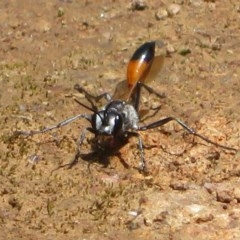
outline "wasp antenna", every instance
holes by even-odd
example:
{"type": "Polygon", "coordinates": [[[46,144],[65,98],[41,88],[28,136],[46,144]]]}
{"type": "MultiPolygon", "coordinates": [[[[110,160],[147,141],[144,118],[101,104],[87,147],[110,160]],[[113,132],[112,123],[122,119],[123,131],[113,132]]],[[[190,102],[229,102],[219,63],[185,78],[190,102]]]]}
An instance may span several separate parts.
{"type": "Polygon", "coordinates": [[[76,120],[77,119],[83,118],[89,121],[91,121],[91,115],[85,114],[79,114],[77,115],[72,117],[64,120],[61,122],[60,122],[57,124],[50,127],[47,127],[41,130],[37,130],[23,131],[16,131],[14,132],[14,136],[17,137],[21,135],[24,136],[31,136],[37,134],[41,134],[50,131],[54,129],[57,129],[62,127],[76,120]]]}
{"type": "Polygon", "coordinates": [[[98,115],[101,120],[102,121],[103,121],[103,117],[102,117],[100,113],[99,115],[99,111],[92,108],[84,104],[77,99],[74,99],[78,104],[91,111],[97,115],[98,115]]]}
{"type": "Polygon", "coordinates": [[[98,113],[98,111],[84,104],[77,99],[74,99],[78,104],[91,111],[94,113],[98,113]]]}

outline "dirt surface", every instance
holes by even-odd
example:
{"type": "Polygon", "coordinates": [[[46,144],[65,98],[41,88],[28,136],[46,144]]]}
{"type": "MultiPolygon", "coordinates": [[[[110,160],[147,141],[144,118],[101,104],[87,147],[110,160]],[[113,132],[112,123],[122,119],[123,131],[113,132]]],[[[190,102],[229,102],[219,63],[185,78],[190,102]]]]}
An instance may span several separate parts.
{"type": "Polygon", "coordinates": [[[146,41],[163,40],[167,53],[163,71],[151,85],[155,89],[166,94],[166,99],[158,99],[143,92],[142,101],[144,108],[161,106],[161,110],[153,117],[146,119],[145,124],[166,116],[175,116],[181,118],[200,133],[219,143],[239,149],[240,145],[240,27],[240,0],[205,1],[201,0],[151,1],[107,1],[81,1],[67,0],[51,1],[2,0],[0,4],[0,36],[1,40],[0,55],[0,89],[1,133],[0,154],[1,158],[0,191],[0,239],[153,239],[240,239],[240,154],[213,146],[186,134],[176,123],[170,123],[160,128],[141,133],[143,139],[148,170],[148,176],[138,172],[139,156],[136,139],[132,139],[117,152],[90,154],[92,134],[87,135],[82,147],[84,155],[72,169],[62,168],[52,171],[62,165],[70,162],[76,150],[76,142],[81,132],[89,123],[83,119],[55,131],[27,138],[11,138],[14,130],[34,130],[53,125],[76,114],[90,112],[74,102],[74,96],[86,103],[82,95],[75,92],[73,87],[77,82],[94,94],[113,91],[117,83],[125,78],[127,63],[136,48],[146,41]]]}

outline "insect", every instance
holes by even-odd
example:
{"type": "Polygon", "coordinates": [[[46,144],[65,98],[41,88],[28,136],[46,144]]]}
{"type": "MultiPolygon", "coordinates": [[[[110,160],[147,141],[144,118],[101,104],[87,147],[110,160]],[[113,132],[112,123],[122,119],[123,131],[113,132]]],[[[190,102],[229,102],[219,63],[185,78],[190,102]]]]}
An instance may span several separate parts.
{"type": "Polygon", "coordinates": [[[91,107],[88,106],[75,99],[80,105],[92,112],[91,114],[79,114],[63,121],[53,126],[37,131],[18,131],[15,133],[19,135],[30,136],[37,134],[44,133],[64,126],[78,119],[83,118],[90,122],[91,126],[86,128],[81,134],[80,138],[79,138],[77,151],[73,160],[76,161],[80,156],[81,152],[80,147],[85,137],[85,132],[87,130],[94,134],[96,139],[102,136],[110,136],[113,141],[123,138],[124,139],[134,136],[138,138],[138,142],[140,153],[140,170],[145,172],[146,166],[144,152],[144,145],[139,132],[159,127],[166,124],[171,121],[175,121],[191,134],[198,137],[207,142],[221,148],[232,151],[238,151],[234,148],[219,144],[198,133],[183,122],[177,118],[170,116],[146,125],[140,125],[139,108],[141,89],[144,88],[148,91],[162,97],[161,95],[145,84],[146,83],[151,80],[162,67],[164,60],[164,56],[155,56],[155,48],[156,42],[146,42],[135,51],[129,62],[127,69],[127,81],[120,82],[116,89],[115,93],[112,98],[108,93],[100,95],[96,97],[91,95],[78,84],[74,88],[79,92],[84,93],[91,105],[91,107]],[[97,101],[104,97],[108,102],[100,111],[94,104],[93,100],[97,101]]]}

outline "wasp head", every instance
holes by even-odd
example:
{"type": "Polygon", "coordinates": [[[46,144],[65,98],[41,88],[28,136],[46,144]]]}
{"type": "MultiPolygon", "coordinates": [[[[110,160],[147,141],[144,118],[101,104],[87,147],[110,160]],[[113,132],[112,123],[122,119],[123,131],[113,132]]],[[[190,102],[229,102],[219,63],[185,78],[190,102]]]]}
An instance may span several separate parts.
{"type": "Polygon", "coordinates": [[[110,135],[115,136],[121,131],[123,124],[123,120],[121,114],[113,110],[109,111],[102,110],[104,111],[99,111],[99,112],[94,114],[92,120],[92,127],[97,134],[102,135],[110,135]]]}

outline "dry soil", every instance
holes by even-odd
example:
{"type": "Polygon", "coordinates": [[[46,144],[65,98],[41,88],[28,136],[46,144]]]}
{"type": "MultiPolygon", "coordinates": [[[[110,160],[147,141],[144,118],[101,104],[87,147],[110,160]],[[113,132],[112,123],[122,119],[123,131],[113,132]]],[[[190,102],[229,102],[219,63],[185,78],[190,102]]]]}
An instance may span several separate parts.
{"type": "Polygon", "coordinates": [[[239,0],[206,1],[202,0],[143,1],[111,0],[62,0],[36,1],[2,0],[0,4],[0,114],[1,135],[0,150],[0,239],[31,239],[38,240],[57,239],[202,239],[240,239],[240,152],[225,150],[191,136],[175,123],[170,123],[160,128],[141,133],[147,163],[148,175],[138,172],[139,154],[136,139],[132,138],[119,150],[109,152],[101,151],[91,155],[92,134],[87,134],[82,146],[82,155],[77,164],[70,168],[56,168],[70,162],[76,150],[76,142],[83,129],[90,124],[82,119],[55,131],[29,137],[13,137],[15,130],[34,130],[53,125],[76,114],[89,112],[74,101],[75,97],[87,104],[83,95],[74,91],[73,87],[77,82],[93,94],[112,93],[117,83],[126,78],[126,68],[129,59],[137,47],[147,41],[163,41],[166,54],[164,69],[150,86],[165,94],[167,98],[159,99],[143,91],[141,107],[148,109],[161,107],[153,117],[147,117],[143,124],[168,116],[178,117],[202,134],[216,142],[239,149],[240,145],[240,7],[239,0]]]}

